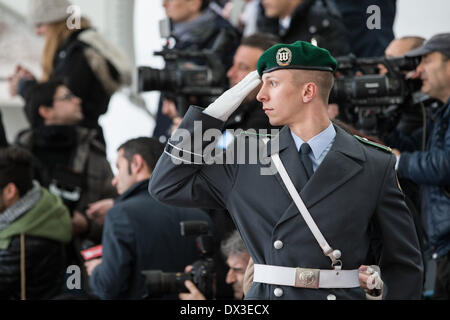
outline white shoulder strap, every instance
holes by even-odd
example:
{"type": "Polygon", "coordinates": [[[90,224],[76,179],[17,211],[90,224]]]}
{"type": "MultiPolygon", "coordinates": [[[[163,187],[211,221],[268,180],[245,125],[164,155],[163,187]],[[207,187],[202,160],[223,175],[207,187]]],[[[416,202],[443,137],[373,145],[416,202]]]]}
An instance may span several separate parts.
{"type": "Polygon", "coordinates": [[[336,268],[337,264],[342,265],[341,261],[336,259],[339,259],[341,254],[339,250],[333,250],[329,245],[314,221],[300,196],[292,182],[280,158],[278,153],[274,153],[271,157],[285,185],[302,216],[312,233],[322,250],[325,255],[329,257],[332,261],[332,266],[336,268]]]}

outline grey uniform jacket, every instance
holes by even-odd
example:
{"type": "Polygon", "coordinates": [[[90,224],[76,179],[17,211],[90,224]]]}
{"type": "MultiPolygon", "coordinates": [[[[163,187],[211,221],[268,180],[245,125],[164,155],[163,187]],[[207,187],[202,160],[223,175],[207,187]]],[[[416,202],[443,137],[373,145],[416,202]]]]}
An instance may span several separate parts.
{"type": "MultiPolygon", "coordinates": [[[[395,157],[391,154],[363,144],[337,126],[335,140],[329,152],[310,180],[304,186],[306,179],[300,160],[295,144],[288,127],[284,127],[267,145],[268,155],[278,150],[274,146],[278,143],[280,158],[316,224],[331,247],[342,252],[343,269],[356,269],[366,261],[371,242],[368,230],[371,224],[376,226],[382,246],[380,261],[381,274],[387,288],[387,299],[417,299],[421,298],[423,270],[418,242],[411,216],[405,204],[403,194],[399,189],[394,169],[395,157]]],[[[331,269],[330,260],[323,253],[292,200],[279,175],[261,175],[261,164],[226,164],[193,164],[188,161],[177,165],[176,158],[198,160],[201,148],[191,149],[189,145],[196,145],[184,137],[176,142],[173,135],[153,173],[149,186],[150,193],[159,200],[173,205],[190,207],[225,208],[230,212],[248,250],[255,263],[291,267],[331,269]],[[276,249],[273,243],[279,239],[284,244],[280,249],[276,249]]],[[[253,283],[245,299],[325,299],[331,293],[339,299],[365,299],[365,294],[361,288],[342,289],[311,289],[282,286],[283,294],[279,297],[274,296],[274,289],[281,286],[253,283]]],[[[199,108],[191,107],[179,128],[193,132],[194,128],[202,132],[212,128],[221,128],[223,122],[207,115],[199,108]],[[195,126],[193,121],[201,121],[201,127],[195,126]]],[[[212,143],[204,142],[203,147],[212,143]]]]}

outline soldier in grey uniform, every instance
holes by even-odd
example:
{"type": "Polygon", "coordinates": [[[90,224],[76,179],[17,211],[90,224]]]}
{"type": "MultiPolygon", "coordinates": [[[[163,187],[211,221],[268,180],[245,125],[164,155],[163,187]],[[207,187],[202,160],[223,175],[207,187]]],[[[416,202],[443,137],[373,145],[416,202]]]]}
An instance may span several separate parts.
{"type": "Polygon", "coordinates": [[[352,136],[330,122],[327,112],[328,97],[332,87],[336,61],[327,50],[299,41],[293,44],[278,44],[267,50],[259,59],[257,69],[220,97],[206,109],[191,107],[178,129],[171,138],[153,173],[149,186],[150,193],[159,200],[174,205],[190,207],[226,208],[230,213],[254,262],[254,279],[245,299],[366,299],[365,293],[358,283],[358,266],[367,263],[374,231],[382,245],[381,255],[377,257],[384,283],[383,296],[388,299],[417,299],[421,298],[423,269],[421,256],[412,218],[407,208],[394,171],[395,158],[389,149],[352,136]],[[257,162],[211,163],[210,140],[199,142],[198,137],[212,129],[220,129],[231,113],[237,108],[248,93],[261,83],[261,77],[263,84],[258,96],[272,126],[284,125],[283,129],[269,141],[253,135],[238,135],[233,146],[253,149],[248,146],[256,142],[263,154],[257,162]],[[272,160],[278,155],[295,189],[289,193],[278,166],[274,168],[272,160]],[[293,200],[295,192],[304,203],[305,210],[293,200]]]}

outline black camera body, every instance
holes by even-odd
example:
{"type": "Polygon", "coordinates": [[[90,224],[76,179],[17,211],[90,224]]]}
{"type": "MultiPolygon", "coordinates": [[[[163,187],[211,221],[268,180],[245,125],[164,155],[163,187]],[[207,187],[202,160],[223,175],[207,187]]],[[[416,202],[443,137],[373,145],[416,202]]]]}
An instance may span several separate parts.
{"type": "Polygon", "coordinates": [[[166,46],[162,50],[153,54],[163,57],[166,63],[166,68],[161,70],[143,66],[138,67],[138,92],[157,91],[161,91],[165,97],[176,102],[178,113],[183,117],[190,104],[195,104],[201,107],[205,108],[214,101],[226,90],[227,86],[226,69],[219,57],[221,52],[225,51],[231,37],[228,31],[222,30],[213,45],[211,49],[199,50],[201,51],[185,49],[184,50],[172,49],[166,46]]]}
{"type": "Polygon", "coordinates": [[[417,57],[403,57],[387,58],[383,57],[375,58],[356,58],[352,55],[344,57],[338,58],[338,66],[337,71],[345,76],[335,79],[335,83],[330,96],[331,101],[338,103],[346,103],[357,106],[383,106],[404,103],[411,93],[420,89],[420,80],[406,79],[402,71],[413,71],[418,65],[421,59],[417,57]],[[378,64],[384,65],[389,72],[385,75],[378,75],[378,64]],[[363,74],[359,76],[354,76],[353,71],[358,68],[363,74]]]}
{"type": "Polygon", "coordinates": [[[145,283],[148,293],[148,297],[159,297],[163,295],[190,291],[184,286],[184,281],[189,280],[193,282],[199,290],[208,299],[214,298],[213,286],[215,271],[215,265],[212,257],[214,253],[214,240],[212,236],[208,234],[209,230],[207,221],[185,221],[180,223],[181,231],[181,236],[186,236],[197,235],[197,246],[200,252],[201,258],[192,264],[192,270],[187,273],[178,272],[176,273],[166,273],[159,270],[146,270],[141,272],[146,278],[145,283]]]}
{"type": "MultiPolygon", "coordinates": [[[[357,58],[352,55],[337,58],[338,63],[337,74],[334,85],[330,94],[330,102],[339,104],[343,113],[342,120],[352,125],[366,134],[378,136],[380,132],[378,127],[379,123],[395,122],[406,108],[415,108],[418,104],[431,102],[428,96],[420,92],[421,84],[421,79],[407,79],[405,73],[416,69],[420,61],[420,57],[400,57],[388,58],[384,57],[366,58],[357,58]],[[380,75],[378,68],[380,64],[385,66],[388,71],[386,75],[380,75]],[[355,75],[355,71],[359,71],[362,75],[355,75]]],[[[391,128],[393,124],[386,127],[391,128]]]]}

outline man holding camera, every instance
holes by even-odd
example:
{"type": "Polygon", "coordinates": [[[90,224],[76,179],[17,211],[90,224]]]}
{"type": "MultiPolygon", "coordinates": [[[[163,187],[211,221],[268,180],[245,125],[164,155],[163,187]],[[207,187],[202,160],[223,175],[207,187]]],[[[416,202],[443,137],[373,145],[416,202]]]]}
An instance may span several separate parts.
{"type": "Polygon", "coordinates": [[[155,169],[148,190],[161,201],[182,206],[196,206],[227,209],[236,223],[246,247],[254,262],[253,283],[246,295],[246,299],[366,299],[365,292],[361,289],[358,277],[358,267],[366,262],[371,242],[368,230],[372,225],[382,238],[383,251],[379,262],[383,279],[388,288],[386,299],[419,299],[421,294],[423,270],[418,242],[413,223],[398,185],[394,170],[395,158],[386,148],[352,136],[330,122],[327,107],[337,63],[328,51],[299,40],[292,44],[278,44],[265,51],[258,61],[257,69],[203,110],[192,106],[169,142],[155,169]],[[285,125],[278,135],[269,140],[242,134],[236,146],[249,149],[253,142],[264,151],[263,160],[271,160],[269,169],[266,162],[237,164],[233,162],[224,164],[211,162],[209,141],[195,141],[200,133],[220,128],[247,95],[262,82],[257,98],[262,104],[272,126],[285,125]]]}
{"type": "MultiPolygon", "coordinates": [[[[244,295],[244,276],[250,257],[248,252],[237,230],[234,230],[221,244],[221,251],[226,260],[229,269],[226,275],[225,282],[233,287],[234,298],[238,300],[242,299],[244,295]]],[[[178,297],[182,300],[206,300],[204,294],[198,290],[198,288],[189,279],[185,283],[186,288],[189,290],[189,293],[180,293],[178,297]]]]}
{"type": "MultiPolygon", "coordinates": [[[[217,58],[224,65],[225,70],[230,67],[233,55],[240,41],[240,33],[230,23],[215,12],[209,8],[210,0],[164,0],[162,3],[166,14],[171,23],[171,38],[175,40],[175,44],[174,49],[186,52],[192,52],[215,49],[216,41],[223,35],[225,35],[226,43],[220,45],[217,53],[217,58]]],[[[163,110],[175,105],[174,97],[163,94],[158,109],[156,124],[153,134],[156,137],[162,139],[170,135],[171,119],[165,110],[163,110]]],[[[177,64],[170,62],[166,62],[166,68],[174,72],[177,64]]],[[[196,64],[201,63],[198,61],[189,61],[189,63],[196,64]]],[[[177,105],[178,108],[185,108],[185,106],[177,105]]]]}
{"type": "Polygon", "coordinates": [[[425,93],[441,102],[441,106],[432,111],[431,118],[426,127],[426,148],[422,151],[416,151],[421,149],[422,129],[411,135],[406,135],[396,132],[390,137],[390,141],[398,141],[396,146],[401,152],[394,150],[398,158],[397,165],[398,177],[409,179],[418,184],[420,188],[420,200],[422,221],[427,237],[427,243],[426,254],[437,260],[437,270],[434,294],[435,299],[450,299],[450,293],[450,173],[450,33],[435,35],[420,47],[407,53],[407,57],[421,56],[421,62],[417,68],[422,84],[421,90],[425,93]]]}
{"type": "Polygon", "coordinates": [[[154,167],[163,150],[163,146],[155,138],[136,138],[126,142],[118,148],[117,168],[118,172],[112,182],[120,196],[106,215],[102,241],[102,258],[84,262],[89,276],[89,282],[92,292],[102,299],[143,299],[146,295],[145,279],[141,271],[149,269],[158,269],[167,272],[175,272],[182,271],[186,265],[195,261],[199,256],[194,239],[183,238],[180,233],[180,222],[190,220],[200,220],[210,222],[209,217],[203,212],[192,209],[180,209],[161,204],[152,198],[146,190],[154,167]]]}

